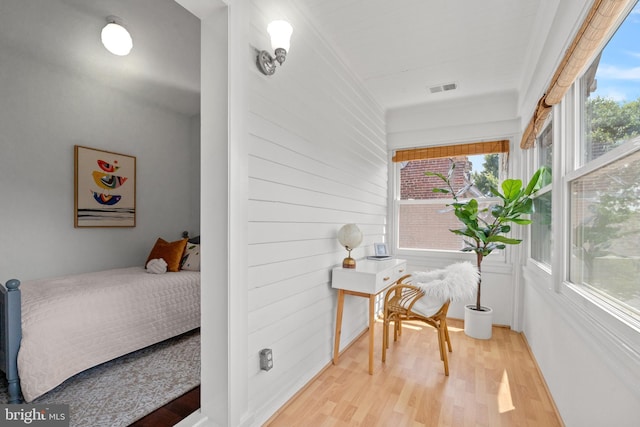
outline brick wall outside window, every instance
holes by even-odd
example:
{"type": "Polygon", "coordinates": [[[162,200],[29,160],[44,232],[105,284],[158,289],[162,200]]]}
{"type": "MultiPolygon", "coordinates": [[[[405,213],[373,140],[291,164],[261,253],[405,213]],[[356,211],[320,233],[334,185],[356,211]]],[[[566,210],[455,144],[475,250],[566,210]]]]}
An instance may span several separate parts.
{"type": "MultiPolygon", "coordinates": [[[[402,200],[409,200],[442,199],[442,204],[401,204],[399,211],[399,248],[459,250],[464,246],[462,238],[450,232],[449,229],[459,228],[461,224],[455,216],[452,209],[445,206],[453,201],[450,194],[434,193],[431,189],[444,187],[444,183],[437,177],[428,177],[423,174],[427,171],[440,173],[446,176],[452,161],[448,158],[420,160],[408,162],[400,171],[400,192],[402,200]]],[[[456,191],[465,185],[464,174],[470,173],[472,165],[469,159],[465,156],[454,158],[456,165],[453,177],[453,186],[456,191]]]]}
{"type": "MultiPolygon", "coordinates": [[[[432,176],[425,176],[426,171],[440,173],[446,176],[448,172],[451,161],[449,158],[440,158],[436,159],[419,160],[408,162],[401,170],[401,200],[414,199],[450,198],[449,194],[435,193],[431,189],[438,187],[444,187],[444,183],[438,177],[432,176]]],[[[465,183],[463,173],[471,171],[471,163],[466,156],[464,157],[457,157],[452,160],[457,164],[454,173],[453,185],[456,190],[464,186],[465,183]]]]}

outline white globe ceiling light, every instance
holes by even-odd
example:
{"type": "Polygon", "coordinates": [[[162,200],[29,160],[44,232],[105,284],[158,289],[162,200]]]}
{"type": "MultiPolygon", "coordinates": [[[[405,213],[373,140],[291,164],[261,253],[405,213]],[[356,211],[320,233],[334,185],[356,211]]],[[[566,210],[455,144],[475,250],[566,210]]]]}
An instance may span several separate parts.
{"type": "Polygon", "coordinates": [[[107,25],[102,30],[101,35],[101,39],[104,46],[108,51],[115,55],[121,56],[125,56],[129,54],[133,45],[131,36],[127,30],[123,27],[119,18],[110,15],[107,19],[107,25]]]}

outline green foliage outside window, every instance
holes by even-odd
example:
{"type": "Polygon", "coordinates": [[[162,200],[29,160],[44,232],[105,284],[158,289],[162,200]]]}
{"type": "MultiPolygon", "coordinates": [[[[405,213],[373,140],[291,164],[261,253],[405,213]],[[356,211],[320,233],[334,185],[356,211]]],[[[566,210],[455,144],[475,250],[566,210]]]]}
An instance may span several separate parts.
{"type": "MultiPolygon", "coordinates": [[[[640,269],[640,253],[637,243],[640,233],[640,160],[637,152],[575,181],[572,186],[572,202],[575,221],[573,225],[573,253],[580,264],[579,271],[572,274],[572,281],[590,285],[621,301],[627,302],[639,310],[638,303],[632,303],[640,294],[637,279],[640,269]]],[[[586,161],[590,161],[639,136],[640,132],[640,98],[630,102],[620,102],[601,96],[586,99],[585,110],[586,161]]]]}
{"type": "Polygon", "coordinates": [[[488,154],[484,156],[483,171],[479,172],[473,172],[471,180],[477,188],[484,195],[488,197],[492,197],[491,188],[497,188],[499,183],[499,168],[500,156],[497,154],[488,154]]]}
{"type": "Polygon", "coordinates": [[[597,96],[588,99],[586,103],[587,127],[586,131],[587,141],[590,145],[592,154],[591,159],[598,157],[628,140],[640,135],[640,98],[634,101],[624,103],[618,102],[612,99],[597,96]]]}

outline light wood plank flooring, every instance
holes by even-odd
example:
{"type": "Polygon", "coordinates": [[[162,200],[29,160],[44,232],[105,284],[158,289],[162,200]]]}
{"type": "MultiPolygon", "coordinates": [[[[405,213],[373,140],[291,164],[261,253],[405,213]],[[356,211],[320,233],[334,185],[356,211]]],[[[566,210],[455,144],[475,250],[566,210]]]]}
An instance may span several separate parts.
{"type": "Polygon", "coordinates": [[[381,363],[382,323],[376,322],[375,374],[368,375],[368,335],[364,334],[342,354],[337,365],[330,365],[264,425],[271,427],[320,426],[435,426],[439,427],[454,426],[523,426],[548,427],[563,426],[522,335],[506,328],[494,327],[492,340],[475,340],[464,335],[461,321],[449,320],[449,329],[453,350],[449,355],[450,377],[445,376],[439,355],[435,330],[423,324],[410,322],[403,324],[403,332],[398,342],[393,342],[392,331],[386,364],[381,363]]]}

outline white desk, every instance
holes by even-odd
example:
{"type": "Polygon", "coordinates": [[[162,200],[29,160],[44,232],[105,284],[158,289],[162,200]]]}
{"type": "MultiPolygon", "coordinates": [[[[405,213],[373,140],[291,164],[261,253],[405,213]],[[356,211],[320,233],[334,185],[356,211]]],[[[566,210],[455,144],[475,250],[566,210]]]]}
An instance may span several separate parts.
{"type": "Polygon", "coordinates": [[[394,259],[379,261],[363,259],[365,260],[356,260],[356,269],[345,269],[341,267],[334,268],[332,272],[332,287],[338,290],[338,302],[336,322],[333,363],[337,364],[339,356],[340,340],[345,294],[369,298],[369,374],[373,374],[374,331],[375,311],[375,302],[376,296],[388,288],[406,273],[406,260],[394,259]]]}

